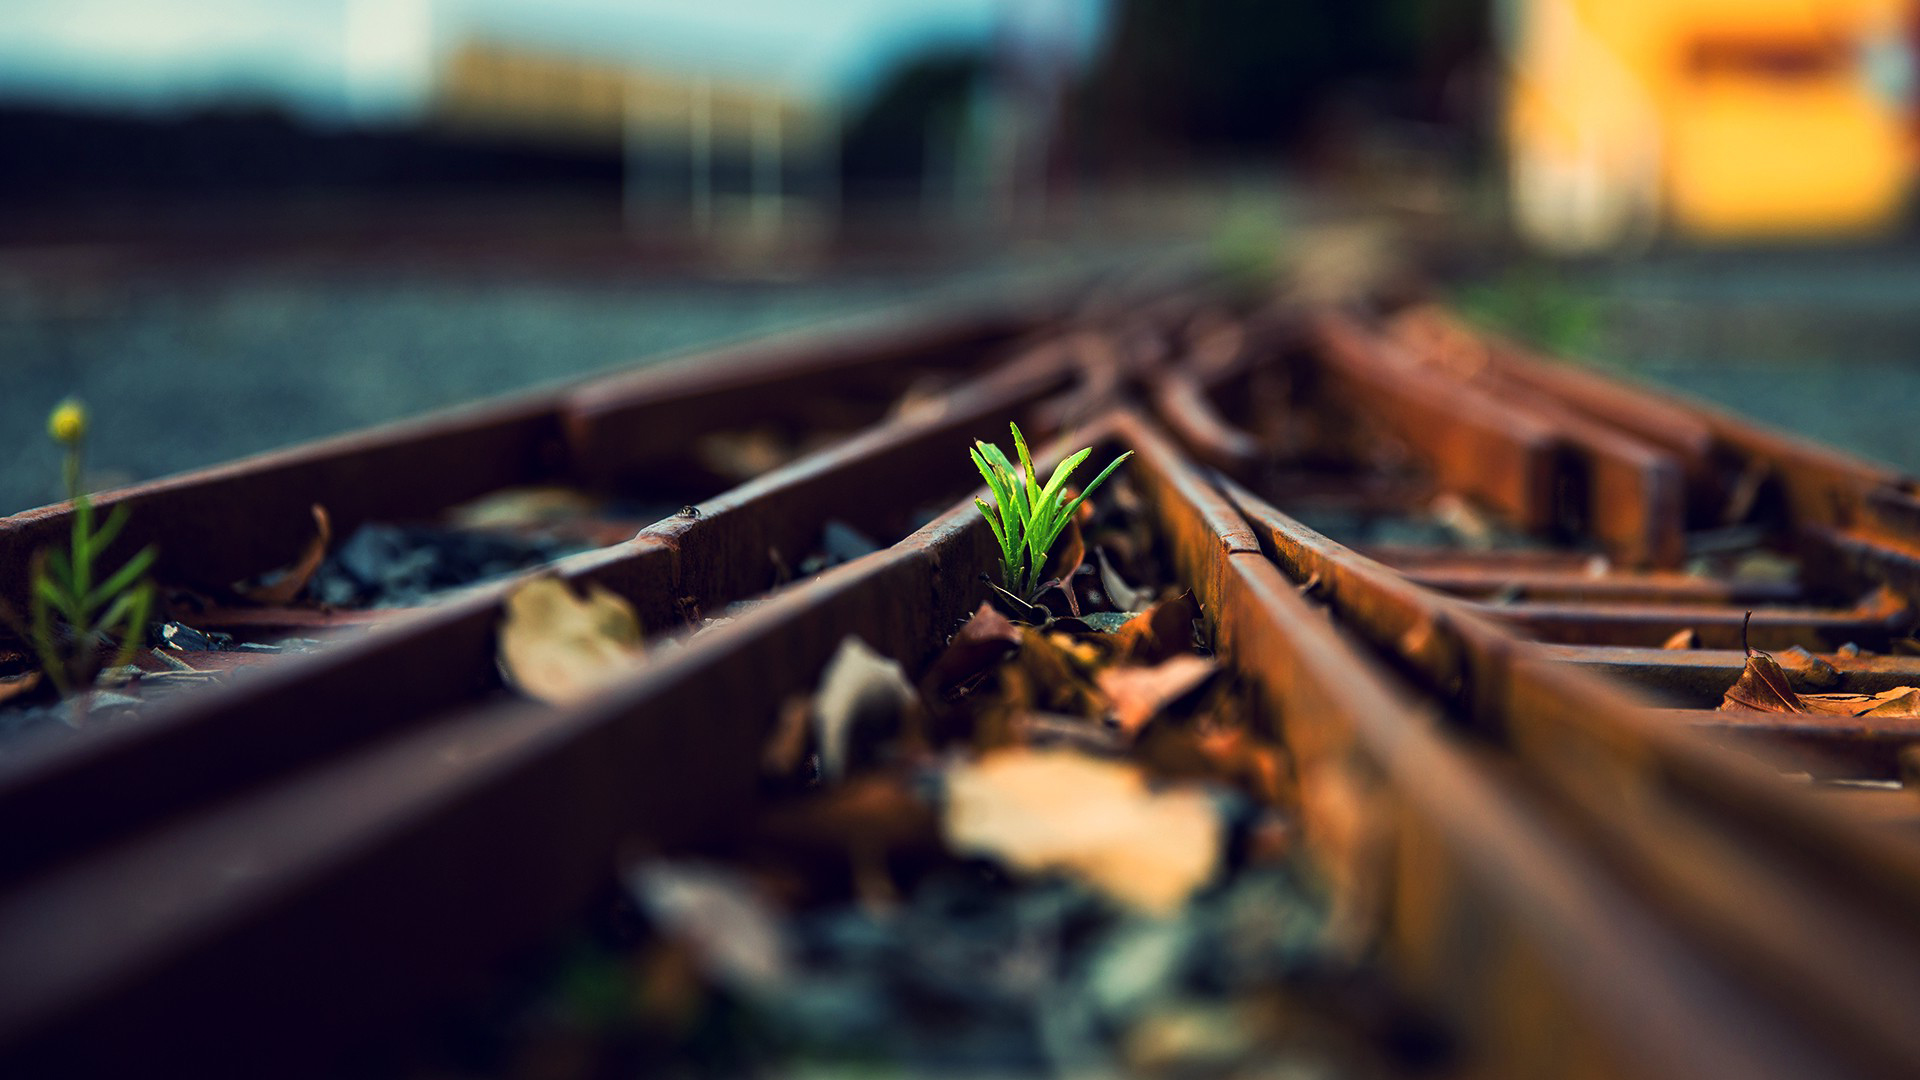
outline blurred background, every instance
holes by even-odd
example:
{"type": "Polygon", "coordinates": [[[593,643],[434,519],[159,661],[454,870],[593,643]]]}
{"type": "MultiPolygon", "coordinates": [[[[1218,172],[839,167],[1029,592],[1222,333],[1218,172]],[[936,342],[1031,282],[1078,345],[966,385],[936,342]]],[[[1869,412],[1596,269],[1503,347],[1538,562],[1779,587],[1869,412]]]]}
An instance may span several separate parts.
{"type": "Polygon", "coordinates": [[[1330,4],[1257,0],[714,0],[7,0],[0,8],[0,378],[0,514],[54,499],[58,473],[41,428],[47,408],[71,392],[94,405],[96,483],[142,479],[518,388],[908,299],[1044,286],[1078,273],[1168,258],[1301,258],[1328,222],[1376,221],[1436,261],[1446,290],[1475,317],[1592,361],[1706,397],[1909,469],[1920,469],[1920,248],[1914,242],[1917,5],[1889,0],[1384,0],[1330,4]]]}

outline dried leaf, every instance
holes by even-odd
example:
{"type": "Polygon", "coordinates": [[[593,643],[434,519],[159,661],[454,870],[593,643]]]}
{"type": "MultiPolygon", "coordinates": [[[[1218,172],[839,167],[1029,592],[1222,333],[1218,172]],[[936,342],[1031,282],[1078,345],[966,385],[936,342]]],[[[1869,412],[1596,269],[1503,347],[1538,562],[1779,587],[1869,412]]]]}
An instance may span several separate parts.
{"type": "Polygon", "coordinates": [[[756,828],[756,834],[811,869],[839,854],[852,859],[862,853],[879,854],[937,850],[939,829],[932,806],[916,791],[904,772],[883,771],[864,774],[795,802],[769,809],[756,828]]]}
{"type": "MultiPolygon", "coordinates": [[[[1746,645],[1746,665],[1734,685],[1727,691],[1719,708],[1725,711],[1745,709],[1767,712],[1805,712],[1784,671],[1771,655],[1746,645]]],[[[1743,624],[1743,643],[1753,614],[1749,611],[1743,624]]]]}
{"type": "Polygon", "coordinates": [[[636,616],[628,602],[596,585],[582,601],[569,585],[553,577],[539,577],[517,588],[505,601],[506,613],[498,632],[499,661],[509,681],[527,695],[556,705],[579,701],[631,671],[641,654],[641,634],[636,616]]]}
{"type": "Polygon", "coordinates": [[[1151,667],[1131,666],[1112,667],[1097,673],[1096,683],[1112,704],[1112,718],[1119,730],[1130,738],[1164,708],[1197,689],[1213,675],[1217,668],[1212,660],[1192,654],[1183,654],[1151,667]]]}
{"type": "Polygon", "coordinates": [[[796,694],[790,696],[782,703],[774,729],[762,746],[762,771],[773,777],[789,777],[799,773],[809,754],[812,743],[812,701],[810,697],[796,694]]]}
{"type": "Polygon", "coordinates": [[[1920,717],[1920,688],[1901,685],[1872,695],[1856,694],[1832,694],[1800,695],[1803,711],[1814,714],[1859,717],[1893,718],[1920,717]]]}
{"type": "Polygon", "coordinates": [[[1102,587],[1113,606],[1120,611],[1141,611],[1152,599],[1152,589],[1134,589],[1115,571],[1104,549],[1096,549],[1096,556],[1099,567],[1102,587]]]}
{"type": "Polygon", "coordinates": [[[514,529],[547,526],[594,517],[603,510],[603,500],[573,488],[531,486],[502,489],[453,508],[447,512],[446,519],[457,527],[475,529],[514,529]]]}
{"type": "Polygon", "coordinates": [[[1121,902],[1152,914],[1172,914],[1216,873],[1223,831],[1213,800],[1195,789],[1152,793],[1137,766],[1097,760],[1066,750],[1006,750],[949,770],[944,828],[948,844],[959,853],[985,855],[1023,873],[1063,872],[1086,881],[1121,902]]]}
{"type": "Polygon", "coordinates": [[[1191,651],[1193,640],[1193,624],[1200,614],[1199,604],[1190,591],[1155,604],[1123,625],[1113,636],[1115,655],[1126,662],[1151,665],[1191,651]]]}
{"type": "Polygon", "coordinates": [[[784,464],[794,457],[794,447],[776,431],[768,428],[757,428],[752,430],[711,432],[696,440],[694,451],[701,464],[721,476],[737,481],[750,479],[784,464]]]}
{"type": "Polygon", "coordinates": [[[626,875],[626,888],[652,921],[666,933],[687,943],[705,974],[719,984],[745,990],[765,992],[776,990],[787,981],[791,968],[790,949],[779,913],[746,879],[731,871],[715,867],[654,863],[638,866],[626,875]]]}
{"type": "Polygon", "coordinates": [[[1667,650],[1691,650],[1699,647],[1699,634],[1692,628],[1686,628],[1676,632],[1663,643],[1661,648],[1667,650]]]}
{"type": "Polygon", "coordinates": [[[1736,682],[1725,694],[1719,709],[1728,711],[1741,709],[1785,713],[1806,711],[1779,664],[1766,652],[1750,651],[1744,669],[1736,682]]]}
{"type": "Polygon", "coordinates": [[[38,671],[30,671],[21,675],[0,680],[0,704],[13,698],[30,692],[37,688],[42,680],[42,673],[38,671]]]}
{"type": "Polygon", "coordinates": [[[1002,671],[1002,684],[1011,703],[1024,710],[1047,711],[1093,719],[1106,713],[1108,703],[1091,681],[1090,670],[1103,659],[1097,648],[1062,634],[1051,634],[1028,628],[1022,631],[1021,644],[1015,665],[1002,671]]]}
{"type": "Polygon", "coordinates": [[[1019,628],[991,604],[984,602],[951,638],[946,648],[931,666],[922,683],[934,696],[985,671],[1020,644],[1021,636],[1019,628]]]}
{"type": "Polygon", "coordinates": [[[1816,689],[1830,688],[1839,684],[1842,678],[1833,665],[1798,644],[1778,653],[1775,658],[1783,670],[1789,673],[1800,686],[1816,689]]]}
{"type": "Polygon", "coordinates": [[[872,742],[899,734],[917,716],[919,696],[899,663],[877,653],[857,636],[844,637],[826,669],[813,704],[815,738],[821,757],[822,776],[836,780],[845,776],[857,752],[863,755],[872,742]]]}
{"type": "Polygon", "coordinates": [[[1902,686],[1890,689],[1874,696],[1875,705],[1855,715],[1869,717],[1920,717],[1920,688],[1902,686]]]}
{"type": "Polygon", "coordinates": [[[331,538],[330,520],[323,506],[317,503],[310,507],[317,531],[298,559],[290,566],[262,577],[257,585],[238,584],[234,586],[235,592],[248,601],[262,606],[279,607],[291,604],[304,590],[324,561],[331,538]]]}

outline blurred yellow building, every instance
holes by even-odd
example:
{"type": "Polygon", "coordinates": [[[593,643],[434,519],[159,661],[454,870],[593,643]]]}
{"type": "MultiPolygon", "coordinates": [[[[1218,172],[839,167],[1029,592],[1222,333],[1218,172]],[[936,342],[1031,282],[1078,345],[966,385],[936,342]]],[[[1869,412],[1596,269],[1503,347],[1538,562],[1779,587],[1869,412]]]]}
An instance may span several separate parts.
{"type": "Polygon", "coordinates": [[[1507,123],[1512,210],[1520,234],[1539,247],[1567,253],[1627,248],[1663,230],[1707,240],[1868,231],[1891,223],[1903,210],[1915,159],[1912,135],[1912,21],[1907,0],[1511,0],[1502,11],[1502,38],[1508,62],[1507,123]]]}

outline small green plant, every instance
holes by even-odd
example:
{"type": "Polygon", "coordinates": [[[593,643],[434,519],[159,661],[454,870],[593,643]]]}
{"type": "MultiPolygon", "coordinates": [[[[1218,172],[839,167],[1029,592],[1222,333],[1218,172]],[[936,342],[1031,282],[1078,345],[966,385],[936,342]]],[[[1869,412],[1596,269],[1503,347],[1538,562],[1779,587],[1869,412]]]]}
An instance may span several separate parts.
{"type": "Polygon", "coordinates": [[[1084,448],[1061,463],[1043,487],[1038,481],[1026,441],[1017,425],[1010,425],[1020,465],[1018,469],[996,445],[979,440],[969,453],[996,500],[993,506],[976,497],[976,503],[995,534],[1002,553],[1001,573],[1006,590],[1028,599],[1039,590],[1050,550],[1080,505],[1133,452],[1127,451],[1106,467],[1079,495],[1068,502],[1064,491],[1071,474],[1091,455],[1092,448],[1084,448]]]}
{"type": "Polygon", "coordinates": [[[99,559],[127,523],[127,506],[116,506],[97,530],[90,499],[80,486],[87,421],[85,408],[71,398],[56,407],[48,418],[49,435],[65,449],[62,478],[73,505],[71,543],[66,551],[57,547],[37,552],[33,562],[28,636],[47,677],[63,695],[91,685],[100,668],[99,653],[117,637],[120,643],[112,666],[126,665],[143,642],[155,590],[143,577],[155,558],[155,548],[145,547],[109,576],[100,574],[99,559]]]}

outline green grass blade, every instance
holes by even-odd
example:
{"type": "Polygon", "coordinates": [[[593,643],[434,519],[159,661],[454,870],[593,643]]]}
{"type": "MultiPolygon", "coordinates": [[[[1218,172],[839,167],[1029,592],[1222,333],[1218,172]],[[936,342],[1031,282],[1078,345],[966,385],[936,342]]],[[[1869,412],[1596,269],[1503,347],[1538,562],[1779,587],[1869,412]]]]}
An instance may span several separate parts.
{"type": "Polygon", "coordinates": [[[72,575],[67,552],[54,548],[46,551],[42,567],[36,568],[36,576],[49,576],[56,585],[65,592],[72,593],[72,575]]]}
{"type": "Polygon", "coordinates": [[[58,611],[77,629],[80,623],[80,614],[71,596],[58,587],[51,578],[43,575],[35,578],[33,584],[33,593],[40,601],[58,611]]]}
{"type": "Polygon", "coordinates": [[[1081,494],[1066,507],[1062,518],[1070,517],[1079,506],[1119,465],[1132,456],[1133,451],[1127,451],[1111,463],[1083,490],[1081,494]]]}
{"type": "Polygon", "coordinates": [[[46,580],[43,576],[35,575],[36,588],[29,598],[31,641],[43,671],[64,698],[70,691],[70,681],[54,635],[47,600],[36,586],[46,580]]]}
{"type": "Polygon", "coordinates": [[[1017,425],[1010,422],[1010,427],[1018,456],[1022,466],[1027,485],[1031,491],[1037,493],[1040,489],[1033,465],[1029,449],[1023,435],[1017,425]]]}
{"type": "Polygon", "coordinates": [[[1074,454],[1058,465],[1044,488],[1045,504],[1051,506],[1053,500],[1057,500],[1069,477],[1091,453],[1092,448],[1088,447],[1074,454]]]}
{"type": "Polygon", "coordinates": [[[985,501],[976,497],[974,501],[990,527],[1000,547],[1004,560],[1006,553],[1010,550],[1006,537],[1005,531],[1001,524],[998,516],[988,505],[985,501]]]}
{"type": "Polygon", "coordinates": [[[996,445],[982,442],[980,446],[983,452],[998,468],[1004,471],[1003,479],[1009,489],[1009,502],[1015,509],[1017,514],[1023,519],[1029,518],[1031,514],[1026,487],[1020,476],[1020,472],[996,445]]]}
{"type": "Polygon", "coordinates": [[[108,579],[88,594],[83,605],[83,610],[90,612],[123,592],[145,573],[156,557],[157,551],[154,547],[148,546],[139,552],[108,579]]]}
{"type": "Polygon", "coordinates": [[[82,597],[90,590],[92,583],[90,548],[89,541],[93,531],[93,520],[91,500],[83,494],[76,497],[72,539],[71,591],[74,597],[82,597]]]}
{"type": "Polygon", "coordinates": [[[1000,483],[998,475],[981,452],[980,448],[982,444],[976,443],[974,447],[969,448],[969,456],[992,493],[998,498],[1000,493],[1000,483]]]}
{"type": "Polygon", "coordinates": [[[109,545],[115,540],[130,517],[128,507],[123,503],[114,507],[103,524],[90,538],[87,545],[90,557],[97,557],[105,552],[109,545]]]}
{"type": "Polygon", "coordinates": [[[143,583],[136,588],[119,596],[102,621],[102,628],[111,632],[117,620],[121,621],[121,645],[112,666],[118,667],[129,663],[139,648],[145,645],[147,617],[150,611],[154,592],[152,583],[143,583]]]}
{"type": "Polygon", "coordinates": [[[970,450],[970,456],[984,480],[997,505],[1003,508],[1011,504],[1003,477],[989,463],[977,448],[970,450]]]}
{"type": "Polygon", "coordinates": [[[1065,516],[1061,514],[1062,492],[1069,477],[1092,452],[1090,447],[1073,455],[1056,468],[1039,501],[1042,528],[1052,536],[1056,536],[1064,528],[1065,516]]]}

